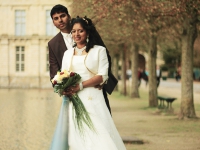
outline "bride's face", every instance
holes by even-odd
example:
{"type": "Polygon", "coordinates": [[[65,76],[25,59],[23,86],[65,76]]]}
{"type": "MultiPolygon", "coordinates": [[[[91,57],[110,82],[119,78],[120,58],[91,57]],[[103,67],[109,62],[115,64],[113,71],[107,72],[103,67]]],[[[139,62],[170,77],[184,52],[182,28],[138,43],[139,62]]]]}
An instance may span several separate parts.
{"type": "Polygon", "coordinates": [[[84,30],[80,23],[77,23],[75,24],[74,25],[71,32],[72,34],[72,36],[74,40],[77,44],[86,44],[86,42],[87,34],[85,28],[84,30]]]}

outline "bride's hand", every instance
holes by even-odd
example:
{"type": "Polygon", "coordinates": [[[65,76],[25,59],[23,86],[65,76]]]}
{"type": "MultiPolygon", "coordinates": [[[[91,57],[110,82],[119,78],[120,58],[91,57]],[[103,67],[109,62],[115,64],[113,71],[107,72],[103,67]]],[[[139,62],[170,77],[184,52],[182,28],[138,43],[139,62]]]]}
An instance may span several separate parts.
{"type": "Polygon", "coordinates": [[[72,91],[68,89],[67,91],[67,89],[63,92],[63,96],[64,95],[68,97],[70,97],[74,94],[73,91],[72,91]]]}
{"type": "Polygon", "coordinates": [[[79,84],[74,85],[76,86],[72,86],[66,89],[63,93],[63,95],[65,95],[69,97],[70,97],[74,94],[78,92],[80,89],[79,84]]]}

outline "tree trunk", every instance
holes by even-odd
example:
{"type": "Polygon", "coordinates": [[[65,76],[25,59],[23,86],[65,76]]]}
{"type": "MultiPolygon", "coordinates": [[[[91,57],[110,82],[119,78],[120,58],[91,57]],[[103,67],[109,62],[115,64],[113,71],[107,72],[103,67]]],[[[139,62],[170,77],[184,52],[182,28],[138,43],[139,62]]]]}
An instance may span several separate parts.
{"type": "Polygon", "coordinates": [[[131,50],[131,65],[132,75],[132,79],[131,88],[132,86],[131,91],[131,97],[134,98],[139,98],[138,83],[138,56],[139,46],[137,44],[133,46],[135,46],[134,48],[132,45],[131,50]]]}
{"type": "Polygon", "coordinates": [[[125,43],[122,51],[121,51],[122,65],[122,92],[121,93],[126,96],[127,95],[126,82],[126,50],[125,43]]]}
{"type": "Polygon", "coordinates": [[[196,18],[195,17],[191,17],[191,19],[185,19],[184,22],[183,27],[184,25],[183,33],[181,38],[182,46],[182,53],[181,79],[181,84],[182,82],[181,89],[181,101],[180,114],[179,118],[182,119],[186,117],[187,118],[194,118],[196,117],[194,105],[193,96],[193,50],[194,42],[197,36],[197,32],[196,21],[195,23],[196,18]]]}
{"type": "MultiPolygon", "coordinates": [[[[118,64],[119,60],[119,54],[115,54],[114,57],[114,64],[113,62],[114,66],[112,67],[114,67],[113,71],[114,70],[113,72],[114,76],[118,79],[119,74],[118,76],[119,67],[119,62],[118,64]]],[[[118,83],[116,87],[115,86],[115,91],[118,91],[118,83]]]]}
{"type": "Polygon", "coordinates": [[[151,37],[149,54],[148,57],[149,55],[148,63],[149,67],[148,65],[149,77],[149,106],[152,107],[157,107],[158,103],[157,96],[157,90],[156,73],[156,64],[157,48],[157,32],[154,30],[152,30],[152,34],[151,37]]]}

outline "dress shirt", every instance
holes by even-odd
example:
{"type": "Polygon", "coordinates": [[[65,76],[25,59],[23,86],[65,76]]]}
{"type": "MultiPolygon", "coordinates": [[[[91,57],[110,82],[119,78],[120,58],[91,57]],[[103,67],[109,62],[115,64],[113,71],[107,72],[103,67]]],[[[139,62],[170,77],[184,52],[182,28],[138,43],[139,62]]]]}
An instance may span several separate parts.
{"type": "Polygon", "coordinates": [[[67,48],[68,49],[72,48],[73,46],[73,42],[71,33],[67,34],[69,33],[65,33],[61,32],[62,35],[67,48]]]}

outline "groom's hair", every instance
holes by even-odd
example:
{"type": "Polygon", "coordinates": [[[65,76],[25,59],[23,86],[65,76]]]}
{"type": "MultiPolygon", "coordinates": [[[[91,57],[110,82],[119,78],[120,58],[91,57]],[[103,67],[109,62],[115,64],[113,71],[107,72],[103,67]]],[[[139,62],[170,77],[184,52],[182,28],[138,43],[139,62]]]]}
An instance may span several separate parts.
{"type": "Polygon", "coordinates": [[[65,14],[70,15],[68,14],[68,10],[65,6],[58,4],[54,6],[51,10],[50,14],[52,19],[53,19],[52,16],[57,13],[67,13],[65,14]]]}

